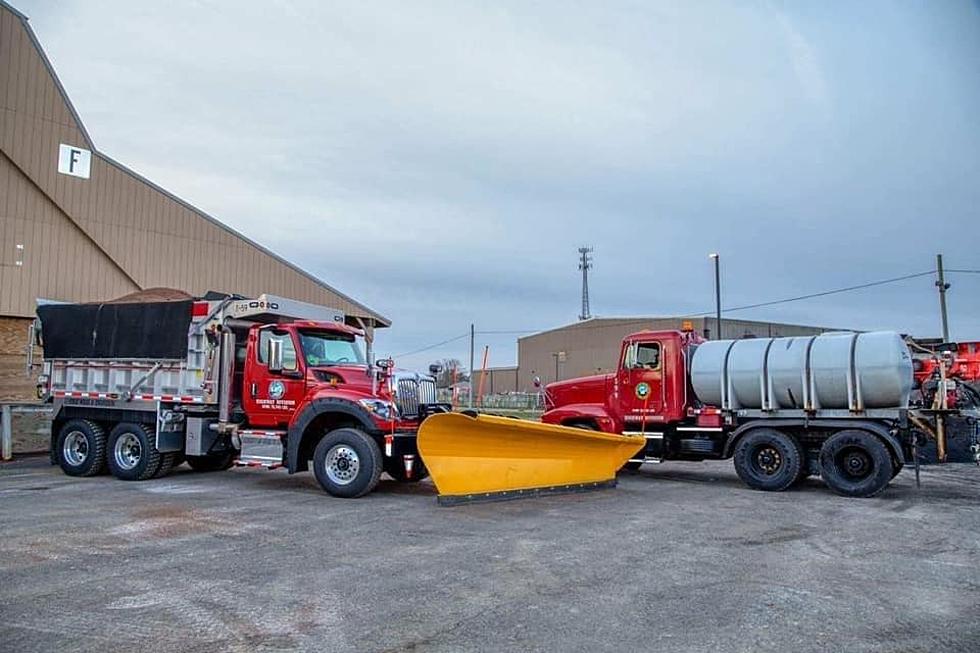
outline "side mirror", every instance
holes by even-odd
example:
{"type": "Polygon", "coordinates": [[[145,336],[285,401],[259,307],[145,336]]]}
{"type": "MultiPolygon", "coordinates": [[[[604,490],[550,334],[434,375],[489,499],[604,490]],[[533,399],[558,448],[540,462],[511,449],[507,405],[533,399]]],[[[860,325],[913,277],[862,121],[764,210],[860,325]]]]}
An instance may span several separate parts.
{"type": "Polygon", "coordinates": [[[541,386],[541,381],[540,377],[536,376],[533,379],[533,384],[535,388],[540,388],[541,386]]]}
{"type": "Polygon", "coordinates": [[[438,376],[442,372],[443,368],[442,364],[435,363],[437,364],[432,364],[428,367],[430,374],[434,376],[438,376]]]}
{"type": "Polygon", "coordinates": [[[283,350],[281,341],[271,337],[268,341],[267,356],[267,364],[269,372],[278,374],[283,372],[283,350]]]}
{"type": "Polygon", "coordinates": [[[380,359],[375,362],[376,366],[385,371],[386,371],[392,367],[393,363],[392,359],[388,358],[386,359],[380,359]]]}

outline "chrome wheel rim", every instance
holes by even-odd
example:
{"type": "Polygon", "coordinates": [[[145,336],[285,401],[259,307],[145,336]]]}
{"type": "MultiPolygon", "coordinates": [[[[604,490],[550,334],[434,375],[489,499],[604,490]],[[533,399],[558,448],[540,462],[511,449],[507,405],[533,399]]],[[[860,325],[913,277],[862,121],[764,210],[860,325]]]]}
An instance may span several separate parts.
{"type": "Polygon", "coordinates": [[[80,431],[72,431],[65,439],[63,445],[63,457],[70,466],[76,467],[84,464],[87,459],[89,452],[88,440],[85,434],[80,431]]]}
{"type": "Polygon", "coordinates": [[[138,437],[132,433],[125,433],[116,439],[113,450],[114,459],[118,467],[125,470],[131,470],[138,465],[142,457],[142,446],[138,437]]]}
{"type": "Polygon", "coordinates": [[[325,459],[325,472],[330,481],[338,485],[346,485],[351,483],[358,475],[360,464],[358,454],[348,445],[339,444],[331,448],[328,452],[325,459]]]}

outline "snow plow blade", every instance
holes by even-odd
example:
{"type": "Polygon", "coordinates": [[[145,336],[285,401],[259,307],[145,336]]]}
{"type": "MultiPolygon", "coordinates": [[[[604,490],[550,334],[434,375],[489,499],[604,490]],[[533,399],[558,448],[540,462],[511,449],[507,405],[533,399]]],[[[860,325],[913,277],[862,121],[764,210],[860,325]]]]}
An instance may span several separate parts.
{"type": "Polygon", "coordinates": [[[505,500],[535,495],[589,490],[616,486],[616,472],[645,444],[644,437],[619,435],[490,415],[471,416],[459,413],[443,413],[430,416],[420,426],[417,439],[419,451],[439,493],[439,503],[445,505],[477,501],[505,500]]]}

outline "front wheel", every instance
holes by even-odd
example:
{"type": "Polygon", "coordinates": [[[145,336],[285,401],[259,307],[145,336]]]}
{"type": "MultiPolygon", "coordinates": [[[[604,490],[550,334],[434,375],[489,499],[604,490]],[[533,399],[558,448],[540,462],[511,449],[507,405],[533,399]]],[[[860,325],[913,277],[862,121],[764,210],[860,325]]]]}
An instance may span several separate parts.
{"type": "Polygon", "coordinates": [[[356,498],[366,495],[378,485],[383,468],[382,455],[378,444],[368,435],[356,428],[340,428],[326,434],[319,442],[314,452],[313,463],[315,476],[325,491],[333,496],[345,498],[356,498]]]}
{"type": "Polygon", "coordinates": [[[801,448],[793,437],[780,431],[767,428],[760,428],[747,433],[739,441],[734,453],[734,464],[737,474],[745,484],[754,489],[769,491],[784,491],[797,481],[804,462],[801,448]]]}
{"type": "Polygon", "coordinates": [[[823,444],[820,455],[821,473],[827,485],[838,494],[851,497],[871,497],[879,493],[888,485],[894,474],[893,458],[887,446],[877,436],[865,431],[851,429],[839,431],[832,436],[823,444]]]}

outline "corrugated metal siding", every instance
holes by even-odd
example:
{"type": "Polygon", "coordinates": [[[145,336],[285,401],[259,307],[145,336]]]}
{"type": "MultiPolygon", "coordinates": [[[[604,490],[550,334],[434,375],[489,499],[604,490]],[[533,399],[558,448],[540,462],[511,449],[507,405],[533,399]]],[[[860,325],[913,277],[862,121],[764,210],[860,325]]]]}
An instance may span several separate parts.
{"type": "Polygon", "coordinates": [[[487,368],[484,373],[481,369],[474,370],[472,377],[472,386],[475,397],[479,396],[481,384],[481,374],[483,374],[482,385],[483,395],[504,394],[522,390],[519,381],[519,368],[515,366],[506,366],[508,367],[487,368]]]}
{"type": "Polygon", "coordinates": [[[22,19],[0,4],[0,180],[0,225],[4,262],[18,241],[27,249],[23,268],[15,270],[4,266],[0,275],[4,291],[0,303],[0,315],[32,316],[36,297],[76,301],[110,298],[137,288],[174,287],[195,294],[216,290],[252,296],[267,292],[339,308],[349,315],[388,321],[298,270],[98,152],[87,137],[22,19]],[[86,180],[57,173],[58,146],[61,142],[93,151],[90,178],[86,180]]]}

